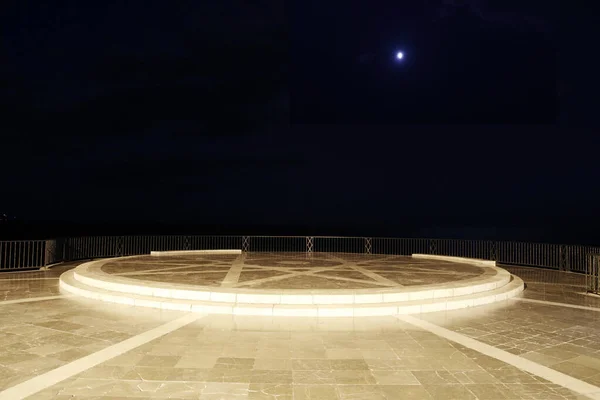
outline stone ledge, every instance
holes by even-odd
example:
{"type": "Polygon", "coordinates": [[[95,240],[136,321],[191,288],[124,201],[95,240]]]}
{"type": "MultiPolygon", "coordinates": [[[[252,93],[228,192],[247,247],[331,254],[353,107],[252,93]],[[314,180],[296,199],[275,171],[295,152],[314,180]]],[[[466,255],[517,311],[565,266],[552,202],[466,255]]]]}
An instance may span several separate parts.
{"type": "Polygon", "coordinates": [[[61,274],[60,283],[61,291],[96,300],[124,305],[213,314],[249,315],[258,316],[319,317],[354,317],[396,315],[405,314],[417,314],[430,312],[456,310],[504,301],[521,293],[524,289],[524,282],[519,278],[513,276],[509,283],[501,287],[485,292],[455,297],[390,303],[354,304],[331,304],[327,305],[313,304],[296,305],[278,304],[252,304],[173,299],[124,293],[88,286],[75,279],[73,270],[61,274]]]}
{"type": "Polygon", "coordinates": [[[172,251],[151,251],[150,256],[167,256],[188,255],[199,254],[203,255],[212,254],[233,254],[238,255],[243,252],[239,249],[225,249],[221,250],[194,250],[172,251]]]}

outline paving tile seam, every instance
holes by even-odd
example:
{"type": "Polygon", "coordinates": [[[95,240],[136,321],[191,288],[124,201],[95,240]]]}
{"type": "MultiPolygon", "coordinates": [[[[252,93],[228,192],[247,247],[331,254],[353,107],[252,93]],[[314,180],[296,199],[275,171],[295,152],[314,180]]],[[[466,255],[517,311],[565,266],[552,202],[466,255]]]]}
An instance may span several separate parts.
{"type": "Polygon", "coordinates": [[[350,267],[355,270],[365,275],[366,276],[371,278],[382,283],[386,284],[390,286],[405,286],[392,281],[380,275],[373,271],[368,270],[360,266],[358,266],[354,264],[350,264],[350,267]]]}
{"type": "MultiPolygon", "coordinates": [[[[253,281],[239,282],[234,285],[233,288],[239,287],[242,285],[251,285],[258,284],[266,282],[270,282],[278,280],[283,280],[287,279],[291,277],[300,276],[319,276],[318,273],[332,271],[340,267],[330,267],[318,268],[310,267],[316,270],[310,271],[286,271],[285,275],[261,279],[253,281]]],[[[364,283],[364,281],[348,278],[331,276],[327,276],[327,279],[330,279],[349,282],[364,283]]],[[[376,285],[384,287],[390,287],[390,284],[373,281],[368,281],[369,284],[376,285]]],[[[394,284],[394,286],[398,286],[398,284],[394,284]]]]}
{"type": "Polygon", "coordinates": [[[177,318],[151,329],[117,343],[91,354],[70,362],[62,366],[36,376],[32,378],[0,392],[0,400],[12,400],[23,399],[48,388],[111,359],[177,330],[204,317],[206,315],[198,314],[185,314],[184,316],[177,318]]]}
{"type": "Polygon", "coordinates": [[[405,285],[394,282],[389,279],[382,276],[373,271],[368,270],[361,266],[357,265],[359,262],[348,262],[339,257],[334,257],[334,256],[330,258],[340,261],[338,262],[344,262],[344,267],[348,267],[355,270],[372,279],[381,283],[386,284],[390,286],[399,286],[401,287],[405,285]]]}
{"type": "Polygon", "coordinates": [[[58,277],[53,277],[33,278],[24,278],[19,277],[15,278],[0,278],[0,283],[5,282],[25,281],[40,280],[55,280],[60,278],[58,277]]]}
{"type": "Polygon", "coordinates": [[[64,299],[69,298],[75,296],[72,294],[59,294],[61,295],[49,296],[45,296],[26,298],[12,300],[8,300],[0,301],[0,306],[5,305],[23,303],[41,301],[51,300],[64,299]]]}
{"type": "MultiPolygon", "coordinates": [[[[92,339],[100,342],[104,342],[108,344],[115,344],[108,339],[103,339],[85,335],[74,332],[61,330],[55,328],[47,327],[39,325],[31,324],[30,325],[29,323],[24,325],[34,326],[38,328],[55,332],[65,336],[70,335],[75,336],[81,338],[92,339]]],[[[127,332],[115,331],[119,333],[123,333],[127,334],[127,332]]]]}
{"type": "MultiPolygon", "coordinates": [[[[232,287],[238,287],[241,285],[250,285],[250,286],[267,282],[271,282],[279,280],[283,280],[287,279],[291,277],[300,276],[316,276],[316,274],[323,272],[332,271],[340,267],[337,266],[333,267],[311,267],[311,271],[286,271],[285,275],[278,276],[260,279],[248,282],[239,282],[232,287]]],[[[382,284],[378,282],[370,281],[369,280],[369,284],[377,285],[385,287],[389,287],[389,284],[382,284]]],[[[358,280],[343,278],[338,280],[353,282],[357,282],[364,283],[364,282],[358,280]]],[[[336,277],[328,277],[328,279],[336,279],[336,277]]]]}
{"type": "Polygon", "coordinates": [[[557,286],[579,287],[588,287],[584,284],[580,284],[560,283],[556,283],[548,282],[536,281],[528,280],[528,284],[540,285],[557,286]]]}
{"type": "MultiPolygon", "coordinates": [[[[180,384],[193,383],[244,384],[268,384],[279,385],[302,386],[358,386],[356,385],[377,387],[382,385],[403,386],[489,386],[499,386],[524,385],[520,383],[476,383],[458,382],[436,383],[397,383],[393,384],[373,383],[321,383],[317,382],[313,383],[279,382],[251,382],[212,380],[197,381],[193,380],[161,380],[143,379],[137,380],[131,379],[109,378],[98,378],[78,377],[77,380],[86,381],[84,380],[95,381],[120,382],[141,383],[148,382],[157,383],[180,384]]],[[[547,386],[550,384],[538,382],[540,383],[527,383],[527,386],[547,386]]],[[[380,370],[388,372],[390,370],[380,370]]]]}
{"type": "Polygon", "coordinates": [[[33,267],[32,269],[24,270],[13,270],[9,269],[3,270],[0,271],[0,276],[4,275],[15,274],[25,274],[38,273],[42,273],[47,270],[42,268],[48,268],[49,266],[46,267],[33,267]]]}
{"type": "Polygon", "coordinates": [[[600,400],[600,387],[595,386],[586,382],[566,374],[505,351],[498,348],[457,332],[409,315],[395,316],[400,320],[446,339],[452,341],[517,368],[521,370],[544,379],[552,383],[563,387],[591,399],[600,400]]]}
{"type": "Polygon", "coordinates": [[[579,305],[558,302],[554,302],[542,300],[533,299],[518,297],[512,297],[511,300],[531,303],[538,304],[570,308],[586,310],[591,311],[600,312],[600,307],[583,306],[579,305]]]}

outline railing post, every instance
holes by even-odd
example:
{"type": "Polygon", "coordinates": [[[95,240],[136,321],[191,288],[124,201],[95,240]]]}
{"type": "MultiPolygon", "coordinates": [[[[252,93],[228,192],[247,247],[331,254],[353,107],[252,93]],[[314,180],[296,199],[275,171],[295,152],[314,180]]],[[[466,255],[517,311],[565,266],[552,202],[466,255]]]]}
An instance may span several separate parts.
{"type": "Polygon", "coordinates": [[[52,250],[54,250],[56,242],[52,240],[47,240],[45,241],[44,252],[44,258],[43,265],[44,267],[50,264],[53,260],[51,262],[51,255],[55,252],[52,250]]]}
{"type": "Polygon", "coordinates": [[[372,250],[372,238],[368,237],[369,238],[364,238],[365,254],[371,254],[372,250]]]}
{"type": "Polygon", "coordinates": [[[118,256],[122,256],[121,257],[125,255],[124,242],[124,236],[118,236],[117,241],[117,252],[118,256]]]}
{"type": "Polygon", "coordinates": [[[593,258],[593,285],[594,293],[598,293],[600,288],[600,276],[599,261],[599,257],[600,256],[596,255],[593,258]]]}
{"type": "Polygon", "coordinates": [[[586,273],[586,281],[587,291],[593,293],[598,294],[600,290],[600,264],[599,266],[600,256],[597,254],[588,254],[587,260],[586,273]]]}
{"type": "Polygon", "coordinates": [[[313,253],[313,249],[314,237],[306,237],[306,252],[309,253],[313,253]]]}
{"type": "Polygon", "coordinates": [[[435,255],[437,252],[437,240],[435,239],[429,239],[429,254],[435,255]]]}
{"type": "Polygon", "coordinates": [[[560,245],[559,248],[559,270],[562,271],[570,271],[570,246],[566,245],[560,245]]]}
{"type": "Polygon", "coordinates": [[[496,241],[491,241],[490,244],[490,260],[497,261],[498,261],[498,242],[496,241]]]}
{"type": "Polygon", "coordinates": [[[49,257],[49,242],[47,239],[44,243],[44,256],[42,268],[48,265],[49,257]]]}

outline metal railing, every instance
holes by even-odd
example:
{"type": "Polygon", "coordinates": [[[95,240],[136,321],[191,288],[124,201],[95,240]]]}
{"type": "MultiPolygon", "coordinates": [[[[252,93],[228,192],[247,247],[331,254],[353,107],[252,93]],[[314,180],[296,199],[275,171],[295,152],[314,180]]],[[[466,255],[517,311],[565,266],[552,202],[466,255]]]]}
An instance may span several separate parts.
{"type": "Polygon", "coordinates": [[[600,294],[600,254],[588,254],[588,267],[586,273],[586,284],[588,292],[596,294],[600,294]]]}
{"type": "Polygon", "coordinates": [[[241,236],[173,236],[108,236],[68,238],[63,241],[63,252],[65,260],[75,260],[148,254],[152,251],[183,250],[222,249],[240,249],[241,236]]]}
{"type": "Polygon", "coordinates": [[[168,236],[106,236],[65,238],[42,241],[16,241],[0,242],[0,270],[19,270],[37,268],[57,262],[109,257],[149,254],[150,251],[220,249],[240,249],[245,252],[332,252],[389,255],[409,255],[415,253],[433,254],[494,260],[501,264],[507,264],[548,268],[557,270],[589,273],[591,259],[589,254],[600,254],[600,247],[519,242],[474,240],[403,238],[303,236],[205,236],[172,235],[168,236]]]}
{"type": "Polygon", "coordinates": [[[52,241],[36,240],[32,241],[0,241],[0,270],[18,270],[42,267],[51,263],[52,259],[50,255],[52,251],[52,241]]]}

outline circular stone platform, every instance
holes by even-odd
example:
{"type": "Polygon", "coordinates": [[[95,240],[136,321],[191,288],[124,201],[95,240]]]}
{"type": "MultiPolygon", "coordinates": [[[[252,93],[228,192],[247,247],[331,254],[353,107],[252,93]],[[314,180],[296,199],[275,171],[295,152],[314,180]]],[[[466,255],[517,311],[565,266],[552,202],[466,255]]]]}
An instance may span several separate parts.
{"type": "Polygon", "coordinates": [[[462,308],[505,300],[523,291],[523,281],[488,261],[424,255],[398,256],[326,253],[242,253],[238,250],[223,251],[183,252],[154,252],[150,255],[99,260],[86,263],[62,275],[60,285],[64,291],[104,301],[135,305],[209,313],[287,316],[357,316],[406,314],[462,308]]]}

